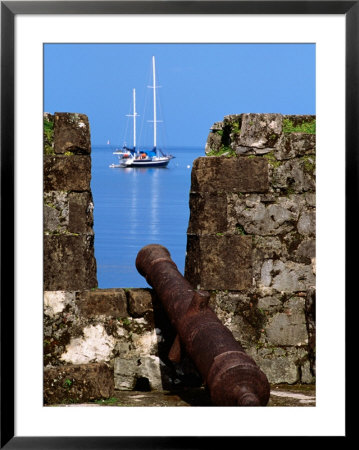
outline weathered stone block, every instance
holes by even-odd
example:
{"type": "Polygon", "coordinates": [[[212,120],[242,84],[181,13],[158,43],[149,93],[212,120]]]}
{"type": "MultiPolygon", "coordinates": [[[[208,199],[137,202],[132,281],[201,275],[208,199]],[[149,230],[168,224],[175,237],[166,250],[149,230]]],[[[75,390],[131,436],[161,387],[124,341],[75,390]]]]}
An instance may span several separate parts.
{"type": "Polygon", "coordinates": [[[87,115],[74,113],[55,113],[54,120],[54,152],[57,154],[63,154],[67,152],[71,152],[77,154],[90,154],[91,152],[90,127],[87,115]]]}
{"type": "Polygon", "coordinates": [[[201,288],[211,290],[221,289],[238,290],[249,288],[252,282],[252,245],[250,236],[230,235],[221,236],[209,235],[198,236],[194,235],[188,235],[185,274],[185,278],[196,288],[201,288]]]}
{"type": "Polygon", "coordinates": [[[127,307],[127,301],[125,291],[122,289],[102,289],[100,290],[90,290],[78,292],[77,297],[77,305],[81,314],[85,317],[95,317],[101,315],[109,316],[117,318],[126,317],[128,316],[127,307]]]}
{"type": "Polygon", "coordinates": [[[120,390],[133,390],[135,386],[137,378],[137,374],[138,366],[137,362],[133,359],[129,359],[117,358],[114,364],[114,377],[115,389],[120,390]]]}
{"type": "Polygon", "coordinates": [[[303,211],[299,218],[297,225],[297,229],[300,234],[306,236],[315,236],[316,228],[316,216],[315,211],[311,210],[307,211],[303,211]]]}
{"type": "Polygon", "coordinates": [[[292,384],[300,382],[300,377],[298,365],[298,356],[296,351],[290,352],[280,349],[274,352],[272,348],[262,348],[257,351],[254,349],[250,350],[252,351],[246,350],[253,358],[266,375],[270,383],[276,384],[285,383],[292,384]]]}
{"type": "Polygon", "coordinates": [[[206,154],[212,151],[219,151],[222,144],[222,136],[215,131],[212,131],[208,136],[205,147],[205,152],[206,154]]]}
{"type": "Polygon", "coordinates": [[[297,222],[305,204],[304,198],[299,195],[292,195],[288,197],[275,197],[272,202],[263,201],[260,195],[252,194],[248,196],[240,196],[234,195],[230,198],[228,207],[229,213],[228,221],[231,227],[240,224],[248,234],[253,234],[261,236],[280,235],[295,230],[297,222]]]}
{"type": "Polygon", "coordinates": [[[309,239],[311,240],[305,240],[300,243],[294,255],[294,260],[305,264],[311,264],[316,255],[316,244],[314,239],[309,239]]]}
{"type": "Polygon", "coordinates": [[[213,234],[219,232],[225,232],[227,229],[227,198],[225,194],[209,193],[211,194],[197,194],[191,193],[189,202],[190,206],[190,217],[188,231],[189,234],[213,234]]]}
{"type": "Polygon", "coordinates": [[[283,133],[279,139],[276,144],[274,153],[277,160],[282,160],[291,159],[299,156],[310,155],[315,154],[316,146],[316,134],[312,134],[293,132],[295,133],[283,133]]]}
{"type": "Polygon", "coordinates": [[[104,364],[93,363],[95,364],[74,365],[46,368],[44,370],[44,404],[77,403],[88,402],[93,400],[110,398],[114,392],[114,384],[113,371],[104,364]]]}
{"type": "Polygon", "coordinates": [[[308,344],[308,335],[307,333],[303,302],[300,303],[301,309],[288,306],[283,313],[277,313],[269,320],[267,325],[265,328],[265,334],[267,342],[271,345],[278,346],[303,346],[308,344]]]}
{"type": "Polygon", "coordinates": [[[55,232],[59,233],[66,232],[81,234],[93,234],[93,211],[94,207],[91,192],[78,192],[56,191],[44,192],[44,231],[55,232]]]}
{"type": "Polygon", "coordinates": [[[114,370],[115,388],[119,390],[134,390],[140,383],[142,385],[140,390],[162,390],[164,384],[168,383],[167,377],[162,376],[161,366],[165,366],[158,356],[152,355],[143,355],[135,361],[121,358],[116,358],[114,366],[114,370]]]}
{"type": "Polygon", "coordinates": [[[55,232],[62,232],[68,229],[69,216],[68,193],[63,191],[52,191],[44,193],[44,231],[55,232]]]}
{"type": "Polygon", "coordinates": [[[93,234],[93,212],[94,206],[91,192],[73,192],[69,194],[69,223],[68,228],[69,232],[76,233],[80,233],[93,234]]]}
{"type": "Polygon", "coordinates": [[[288,193],[302,193],[308,191],[315,191],[316,183],[315,156],[306,156],[308,157],[288,160],[273,169],[273,172],[270,178],[270,181],[273,187],[288,193]]]}
{"type": "Polygon", "coordinates": [[[106,362],[110,360],[113,355],[117,339],[113,335],[108,333],[103,323],[98,323],[95,325],[89,324],[83,328],[81,336],[71,338],[70,342],[66,346],[66,351],[62,354],[60,359],[64,362],[72,364],[85,364],[93,362],[106,362]]]}
{"type": "Polygon", "coordinates": [[[243,114],[242,118],[241,131],[239,141],[239,145],[245,147],[252,147],[259,148],[274,147],[282,132],[282,126],[283,116],[280,114],[257,114],[251,113],[249,114],[243,114]]]}
{"type": "Polygon", "coordinates": [[[53,318],[64,311],[65,307],[70,304],[70,305],[74,303],[76,293],[68,291],[44,291],[44,314],[49,317],[53,318]]]}
{"type": "Polygon", "coordinates": [[[94,236],[81,235],[44,235],[44,290],[76,290],[89,289],[97,286],[96,263],[94,255],[94,236]]]}
{"type": "Polygon", "coordinates": [[[219,193],[224,192],[265,192],[269,189],[268,178],[268,165],[267,161],[261,158],[252,158],[254,159],[242,158],[208,157],[200,157],[194,160],[191,177],[191,192],[215,192],[219,193]]]}
{"type": "Polygon", "coordinates": [[[148,312],[153,310],[153,299],[152,292],[147,289],[130,289],[128,292],[128,307],[130,315],[134,317],[140,317],[144,315],[148,312]]]}
{"type": "Polygon", "coordinates": [[[311,266],[288,261],[272,260],[270,259],[263,262],[261,273],[261,285],[265,287],[271,287],[279,292],[293,292],[306,291],[311,286],[315,285],[315,277],[311,266]]]}
{"type": "Polygon", "coordinates": [[[60,155],[56,156],[48,155],[44,155],[44,191],[90,191],[91,171],[91,157],[83,155],[65,156],[60,155]]]}

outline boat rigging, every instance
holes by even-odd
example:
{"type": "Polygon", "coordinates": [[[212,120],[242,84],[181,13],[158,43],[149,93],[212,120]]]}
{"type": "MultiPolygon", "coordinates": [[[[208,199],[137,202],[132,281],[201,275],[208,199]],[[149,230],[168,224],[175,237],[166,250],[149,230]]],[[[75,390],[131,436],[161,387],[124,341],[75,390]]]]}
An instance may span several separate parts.
{"type": "Polygon", "coordinates": [[[136,119],[138,115],[136,111],[136,90],[133,88],[133,114],[128,114],[129,117],[133,117],[133,147],[131,148],[124,145],[121,150],[117,150],[113,153],[118,156],[118,164],[114,164],[110,165],[111,168],[120,167],[118,168],[135,167],[166,167],[174,156],[172,155],[164,154],[157,146],[157,123],[162,121],[157,120],[157,110],[156,87],[156,79],[155,58],[153,55],[152,60],[152,70],[153,86],[147,86],[153,89],[153,120],[149,121],[153,123],[153,148],[150,150],[139,150],[136,146],[136,119]]]}

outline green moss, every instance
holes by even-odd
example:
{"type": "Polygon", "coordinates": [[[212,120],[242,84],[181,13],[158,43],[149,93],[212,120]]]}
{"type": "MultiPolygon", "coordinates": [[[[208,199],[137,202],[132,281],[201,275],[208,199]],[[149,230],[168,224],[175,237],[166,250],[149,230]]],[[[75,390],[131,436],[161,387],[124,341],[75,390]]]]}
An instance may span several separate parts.
{"type": "Polygon", "coordinates": [[[219,150],[212,150],[206,155],[209,156],[220,156],[225,154],[228,153],[226,156],[230,157],[237,156],[234,150],[230,147],[222,145],[219,150]]]}
{"type": "Polygon", "coordinates": [[[54,154],[53,144],[54,130],[54,125],[53,121],[50,121],[46,119],[44,119],[43,124],[44,145],[44,151],[45,155],[50,155],[54,154]]]}
{"type": "Polygon", "coordinates": [[[131,321],[129,318],[125,317],[126,318],[118,318],[118,320],[121,324],[122,325],[127,326],[131,325],[132,322],[131,321]]]}
{"type": "Polygon", "coordinates": [[[276,159],[273,152],[271,152],[269,153],[264,155],[264,158],[268,160],[268,162],[271,166],[276,168],[280,166],[281,164],[281,162],[276,159]]]}
{"type": "Polygon", "coordinates": [[[50,141],[52,140],[54,131],[54,122],[46,119],[44,119],[43,124],[44,128],[44,132],[46,136],[49,140],[50,141]]]}
{"type": "Polygon", "coordinates": [[[236,134],[240,134],[241,132],[241,130],[239,122],[233,122],[232,127],[232,133],[236,134]]]}
{"type": "Polygon", "coordinates": [[[316,163],[315,156],[313,155],[306,155],[302,157],[303,164],[304,166],[304,170],[309,173],[313,173],[314,172],[316,167],[316,163]]]}
{"type": "Polygon", "coordinates": [[[295,194],[295,189],[291,187],[289,187],[284,190],[286,191],[282,193],[288,197],[291,195],[295,194]]]}
{"type": "Polygon", "coordinates": [[[54,204],[50,202],[48,204],[46,201],[45,205],[53,209],[57,209],[57,208],[54,204]]]}
{"type": "Polygon", "coordinates": [[[54,151],[53,147],[47,144],[45,144],[44,147],[44,154],[47,155],[53,155],[55,154],[54,151]]]}
{"type": "Polygon", "coordinates": [[[284,119],[283,120],[283,133],[289,133],[298,132],[310,134],[316,134],[316,121],[314,118],[312,121],[308,122],[304,122],[300,124],[297,125],[296,126],[292,120],[286,118],[284,119]]]}

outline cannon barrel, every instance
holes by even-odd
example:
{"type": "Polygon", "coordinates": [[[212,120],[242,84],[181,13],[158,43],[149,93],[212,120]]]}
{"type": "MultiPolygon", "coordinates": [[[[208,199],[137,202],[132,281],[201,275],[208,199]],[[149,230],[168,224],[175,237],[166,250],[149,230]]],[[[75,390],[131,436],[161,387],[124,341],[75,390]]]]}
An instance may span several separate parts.
{"type": "Polygon", "coordinates": [[[136,267],[139,272],[154,289],[165,309],[172,325],[178,333],[169,354],[169,358],[173,361],[180,361],[181,345],[194,363],[210,393],[212,404],[220,406],[264,406],[268,403],[270,392],[269,384],[266,376],[259,368],[251,357],[247,355],[241,346],[234,338],[229,329],[225,327],[208,304],[210,296],[208,292],[195,290],[180,273],[166,248],[156,243],[143,247],[139,252],[136,259],[136,267]]]}

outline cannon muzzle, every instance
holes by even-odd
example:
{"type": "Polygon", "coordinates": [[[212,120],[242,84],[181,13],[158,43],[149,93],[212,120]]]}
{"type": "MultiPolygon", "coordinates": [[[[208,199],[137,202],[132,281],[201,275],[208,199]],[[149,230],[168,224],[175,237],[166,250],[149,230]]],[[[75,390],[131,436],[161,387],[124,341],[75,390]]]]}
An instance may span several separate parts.
{"type": "Polygon", "coordinates": [[[180,274],[167,249],[160,245],[152,244],[142,248],[139,252],[136,259],[136,267],[139,272],[154,289],[165,309],[171,323],[177,332],[177,336],[170,351],[169,357],[172,361],[179,362],[181,355],[181,347],[185,350],[194,363],[210,393],[212,404],[220,406],[264,406],[268,403],[270,392],[269,384],[266,376],[235,339],[229,329],[223,325],[214,312],[208,305],[210,296],[208,292],[193,289],[187,280],[180,274]]]}

